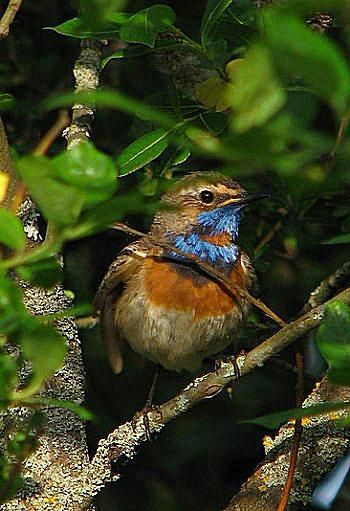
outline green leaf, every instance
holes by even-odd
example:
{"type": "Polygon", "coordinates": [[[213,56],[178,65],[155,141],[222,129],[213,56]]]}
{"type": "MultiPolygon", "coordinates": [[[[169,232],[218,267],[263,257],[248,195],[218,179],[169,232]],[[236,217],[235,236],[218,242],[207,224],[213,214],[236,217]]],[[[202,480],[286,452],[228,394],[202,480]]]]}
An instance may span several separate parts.
{"type": "Polygon", "coordinates": [[[15,101],[12,95],[7,93],[3,93],[1,94],[0,95],[0,111],[6,111],[10,109],[15,105],[15,101]]]}
{"type": "Polygon", "coordinates": [[[54,27],[43,27],[48,30],[52,30],[61,35],[84,39],[95,39],[99,40],[104,39],[118,39],[121,27],[130,17],[131,15],[127,13],[115,13],[110,15],[110,17],[97,24],[90,25],[82,18],[74,18],[54,27]]]}
{"type": "Polygon", "coordinates": [[[71,401],[51,398],[37,397],[33,398],[29,399],[23,404],[34,405],[38,405],[49,406],[55,408],[63,408],[68,410],[72,412],[77,415],[80,419],[88,421],[96,419],[93,413],[82,405],[79,405],[71,401]]]}
{"type": "Polygon", "coordinates": [[[140,11],[131,17],[122,27],[120,31],[120,38],[127,42],[142,43],[153,48],[158,34],[167,30],[172,26],[176,19],[176,16],[174,12],[169,6],[158,4],[140,11]]]}
{"type": "Polygon", "coordinates": [[[62,280],[62,268],[56,258],[47,258],[34,263],[23,266],[16,267],[16,272],[22,279],[32,283],[33,284],[45,288],[50,288],[62,280]]]}
{"type": "Polygon", "coordinates": [[[326,245],[337,244],[346,244],[350,243],[350,233],[346,233],[348,234],[344,234],[336,236],[322,243],[322,244],[326,245]]]}
{"type": "Polygon", "coordinates": [[[190,149],[187,147],[178,147],[172,157],[169,161],[166,168],[170,168],[179,165],[183,163],[190,157],[191,153],[190,149]]]}
{"type": "Polygon", "coordinates": [[[219,19],[225,11],[231,4],[233,0],[208,0],[204,13],[202,20],[201,27],[201,38],[203,47],[205,47],[211,42],[212,38],[213,30],[215,26],[219,19]]]}
{"type": "Polygon", "coordinates": [[[339,301],[333,301],[326,306],[324,318],[317,332],[317,345],[322,355],[326,360],[330,367],[328,377],[332,382],[345,385],[350,385],[350,307],[339,301]]]}
{"type": "Polygon", "coordinates": [[[119,156],[117,160],[117,164],[120,170],[120,175],[125,175],[135,171],[138,169],[143,167],[156,158],[168,147],[169,143],[168,136],[170,132],[162,129],[156,129],[158,130],[145,134],[125,148],[119,156]]]}
{"type": "Polygon", "coordinates": [[[115,197],[91,209],[84,211],[78,225],[65,229],[64,234],[66,239],[75,239],[91,235],[109,227],[114,223],[121,220],[126,214],[137,213],[141,213],[144,215],[153,215],[156,209],[159,204],[153,202],[145,201],[144,197],[139,193],[125,193],[119,197],[115,197]]]}
{"type": "Polygon", "coordinates": [[[255,4],[249,0],[236,0],[229,8],[228,12],[230,19],[233,19],[237,24],[244,25],[249,27],[255,24],[256,20],[257,13],[258,11],[255,4]]]}
{"type": "Polygon", "coordinates": [[[142,102],[128,96],[120,92],[108,90],[98,90],[93,92],[70,93],[57,96],[51,98],[45,102],[45,106],[49,109],[72,105],[78,102],[82,104],[113,108],[130,114],[155,123],[168,129],[172,129],[176,121],[172,117],[165,114],[159,110],[142,102]]]}
{"type": "Polygon", "coordinates": [[[23,227],[19,219],[15,214],[10,211],[0,207],[0,243],[4,244],[9,247],[13,249],[18,251],[24,249],[26,237],[24,233],[23,227]]]}
{"type": "Polygon", "coordinates": [[[82,142],[70,150],[64,152],[52,159],[55,169],[56,176],[65,183],[72,185],[83,193],[84,197],[84,206],[88,205],[89,207],[109,198],[112,196],[117,188],[116,169],[114,162],[110,157],[96,149],[92,143],[88,142],[82,142]]]}
{"type": "Polygon", "coordinates": [[[221,134],[225,131],[228,122],[227,115],[223,113],[219,112],[206,112],[200,115],[200,119],[204,125],[206,129],[211,133],[209,134],[216,136],[221,134]]]}
{"type": "Polygon", "coordinates": [[[233,85],[228,89],[227,98],[233,109],[232,126],[238,132],[245,132],[251,128],[265,124],[268,120],[280,110],[286,101],[286,95],[276,77],[273,68],[268,50],[260,45],[254,45],[247,53],[246,57],[235,70],[233,78],[233,85]]]}
{"type": "Polygon", "coordinates": [[[245,423],[254,424],[265,427],[269,429],[277,429],[282,425],[293,419],[300,419],[308,417],[312,417],[329,413],[345,410],[350,408],[350,402],[324,402],[310,407],[302,408],[295,408],[269,414],[257,418],[241,421],[241,423],[245,423]]]}
{"type": "Polygon", "coordinates": [[[41,323],[37,320],[31,317],[32,321],[27,321],[26,329],[22,331],[19,339],[24,357],[30,361],[32,366],[32,377],[29,384],[21,390],[17,392],[16,399],[22,399],[30,396],[40,389],[43,383],[53,375],[61,366],[64,360],[67,351],[67,347],[63,337],[52,327],[41,323]]]}
{"type": "Polygon", "coordinates": [[[155,46],[152,48],[139,45],[125,48],[116,51],[104,58],[101,62],[101,70],[105,67],[109,61],[114,59],[133,58],[145,55],[153,54],[160,51],[164,51],[170,49],[182,47],[186,46],[187,48],[190,47],[185,41],[176,41],[157,40],[155,46]]]}
{"type": "Polygon", "coordinates": [[[13,391],[18,383],[18,369],[14,357],[7,354],[1,353],[0,356],[0,411],[10,400],[10,396],[13,391]]]}
{"type": "Polygon", "coordinates": [[[54,178],[56,170],[53,162],[44,157],[32,156],[27,156],[20,160],[18,164],[18,171],[23,180],[26,184],[35,203],[46,219],[59,228],[72,224],[77,220],[84,204],[84,196],[82,192],[75,188],[64,183],[58,181],[54,178]]]}
{"type": "Polygon", "coordinates": [[[8,278],[4,277],[0,277],[0,330],[1,334],[7,334],[9,335],[17,331],[21,325],[22,321],[28,317],[28,313],[25,308],[23,302],[21,289],[12,281],[8,278]]]}
{"type": "Polygon", "coordinates": [[[291,15],[284,15],[273,9],[264,12],[264,33],[265,39],[272,52],[274,60],[281,72],[290,77],[302,77],[315,93],[332,107],[340,115],[345,114],[349,107],[350,87],[350,72],[346,59],[333,43],[324,35],[308,29],[302,21],[291,15]]]}

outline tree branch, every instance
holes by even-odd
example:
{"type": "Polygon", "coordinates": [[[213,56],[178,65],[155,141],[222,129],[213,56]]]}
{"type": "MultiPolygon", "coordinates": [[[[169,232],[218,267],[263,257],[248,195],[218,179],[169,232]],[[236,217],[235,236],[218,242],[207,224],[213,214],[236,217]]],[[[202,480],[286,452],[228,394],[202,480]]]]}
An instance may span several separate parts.
{"type": "MultiPolygon", "coordinates": [[[[39,439],[39,446],[23,463],[24,486],[14,499],[2,506],[2,511],[24,511],[28,509],[60,511],[76,509],[76,501],[80,502],[81,488],[73,484],[77,482],[76,475],[87,469],[89,463],[84,422],[69,410],[46,407],[47,422],[39,439]]],[[[71,401],[80,405],[84,400],[85,375],[82,360],[81,347],[76,326],[72,318],[65,318],[56,321],[59,332],[66,338],[68,353],[64,365],[47,383],[41,394],[42,396],[71,401]]],[[[26,306],[32,314],[40,316],[62,312],[71,306],[71,302],[66,296],[61,285],[48,290],[22,283],[26,306]]],[[[98,48],[100,43],[83,41],[81,54],[73,70],[76,80],[76,90],[94,90],[98,85],[99,58],[98,48]]],[[[93,111],[81,105],[75,105],[72,122],[66,133],[68,149],[87,139],[93,117],[93,111]]],[[[38,216],[30,199],[26,199],[19,210],[28,238],[35,243],[41,241],[37,223],[38,216]]],[[[11,408],[8,413],[7,424],[8,431],[15,431],[28,421],[29,411],[22,408],[11,408]]],[[[35,154],[42,154],[66,123],[66,119],[63,113],[50,131],[46,134],[35,150],[35,154]]]]}
{"type": "MultiPolygon", "coordinates": [[[[81,52],[75,64],[73,72],[75,79],[75,91],[79,92],[96,90],[99,85],[99,79],[101,55],[102,43],[98,41],[90,40],[83,40],[81,43],[81,52]]],[[[71,108],[73,109],[72,122],[65,132],[67,140],[67,148],[70,149],[79,143],[90,139],[91,127],[94,117],[94,109],[89,106],[77,103],[71,108]]]]}
{"type": "Polygon", "coordinates": [[[0,39],[2,39],[8,36],[9,32],[10,26],[13,22],[15,17],[21,6],[22,2],[22,0],[10,0],[8,4],[7,8],[0,21],[0,39]]]}
{"type": "MultiPolygon", "coordinates": [[[[99,442],[96,453],[91,462],[77,477],[75,481],[67,481],[67,494],[79,487],[81,488],[80,495],[75,497],[67,506],[66,511],[81,511],[87,509],[91,503],[93,498],[107,483],[119,479],[118,468],[118,462],[130,460],[136,455],[136,449],[148,440],[145,430],[143,416],[137,413],[133,419],[120,426],[99,442]]],[[[149,430],[151,434],[158,433],[171,421],[205,399],[214,397],[230,383],[238,378],[232,361],[223,361],[218,369],[196,379],[176,396],[162,405],[148,412],[149,430]]],[[[348,288],[327,303],[318,306],[286,326],[271,337],[252,350],[245,356],[238,357],[237,362],[240,372],[240,377],[243,377],[264,364],[268,359],[280,352],[312,329],[318,326],[323,318],[325,306],[334,299],[350,304],[350,288],[348,288]]],[[[247,511],[249,508],[235,508],[247,511]]]]}
{"type": "MultiPolygon", "coordinates": [[[[333,467],[337,460],[343,456],[350,446],[350,437],[348,428],[340,429],[335,422],[336,414],[326,414],[303,420],[303,434],[299,449],[295,476],[288,509],[298,511],[310,502],[312,494],[317,484],[333,467]]],[[[281,428],[275,438],[265,437],[264,445],[267,455],[263,462],[233,498],[225,511],[270,511],[277,508],[285,482],[288,470],[291,451],[293,432],[292,424],[288,423],[281,428]]],[[[304,402],[303,408],[328,401],[350,401],[350,387],[330,384],[326,377],[304,402]]]]}
{"type": "Polygon", "coordinates": [[[1,206],[12,209],[13,203],[15,199],[18,182],[15,169],[14,163],[10,152],[7,138],[3,122],[0,117],[0,162],[1,166],[0,177],[3,176],[0,184],[3,191],[2,196],[0,202],[1,206]]]}

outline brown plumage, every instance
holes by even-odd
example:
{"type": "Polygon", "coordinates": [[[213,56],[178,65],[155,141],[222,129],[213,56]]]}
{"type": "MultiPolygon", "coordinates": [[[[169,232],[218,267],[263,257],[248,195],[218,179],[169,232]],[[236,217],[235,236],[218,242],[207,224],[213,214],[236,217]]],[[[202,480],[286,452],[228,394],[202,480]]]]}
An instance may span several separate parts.
{"type": "MultiPolygon", "coordinates": [[[[115,372],[119,373],[123,368],[122,353],[125,341],[136,352],[150,360],[172,370],[196,370],[204,358],[217,353],[234,341],[234,332],[248,312],[250,304],[239,293],[232,295],[218,283],[174,253],[164,252],[163,257],[150,257],[152,245],[146,237],[127,246],[110,267],[95,298],[95,307],[100,317],[100,328],[110,362],[115,372]]],[[[236,245],[241,207],[260,197],[251,195],[231,179],[214,172],[201,172],[183,178],[161,199],[170,206],[156,214],[150,231],[152,235],[202,259],[220,269],[236,286],[250,290],[255,280],[255,275],[247,255],[236,245]]]]}

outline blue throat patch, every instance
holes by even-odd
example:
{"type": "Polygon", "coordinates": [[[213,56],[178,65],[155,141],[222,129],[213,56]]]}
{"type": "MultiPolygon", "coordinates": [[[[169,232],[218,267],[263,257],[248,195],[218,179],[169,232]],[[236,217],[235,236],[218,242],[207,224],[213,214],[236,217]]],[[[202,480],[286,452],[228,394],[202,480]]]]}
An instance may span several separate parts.
{"type": "MultiPolygon", "coordinates": [[[[238,235],[241,212],[241,208],[231,205],[198,214],[198,224],[193,231],[187,234],[176,235],[174,234],[170,235],[171,241],[178,249],[186,253],[193,254],[209,264],[224,266],[230,266],[237,261],[239,253],[238,247],[234,243],[238,235]],[[223,246],[215,244],[201,238],[202,235],[211,236],[216,236],[224,233],[228,233],[232,237],[232,241],[229,245],[223,246]]],[[[171,255],[176,258],[181,259],[179,255],[175,253],[171,255]]]]}

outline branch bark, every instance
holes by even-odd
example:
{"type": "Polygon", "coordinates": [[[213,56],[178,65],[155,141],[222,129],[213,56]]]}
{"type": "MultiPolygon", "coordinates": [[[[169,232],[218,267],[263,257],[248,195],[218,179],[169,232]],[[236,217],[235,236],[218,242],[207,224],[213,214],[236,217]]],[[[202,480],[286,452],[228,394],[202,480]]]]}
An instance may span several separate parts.
{"type": "Polygon", "coordinates": [[[7,7],[5,12],[0,21],[0,39],[2,39],[8,36],[9,32],[10,26],[13,22],[15,17],[21,6],[22,2],[22,0],[10,0],[7,7]]]}
{"type": "MultiPolygon", "coordinates": [[[[35,451],[23,464],[24,485],[17,497],[1,507],[1,511],[23,511],[29,509],[43,511],[47,509],[61,511],[76,508],[75,503],[79,501],[80,487],[73,484],[78,482],[76,475],[87,469],[89,463],[84,422],[68,410],[49,407],[45,409],[47,416],[47,422],[39,441],[39,446],[35,451]]],[[[57,328],[66,339],[69,350],[64,365],[47,384],[42,392],[42,396],[72,401],[80,405],[84,400],[84,391],[85,375],[82,361],[81,346],[76,327],[71,317],[57,321],[57,328]]],[[[62,312],[72,305],[61,286],[46,290],[22,283],[26,305],[30,312],[39,316],[62,312]]],[[[98,78],[100,57],[98,53],[99,43],[84,42],[81,53],[75,65],[76,90],[94,90],[98,85],[98,78]]],[[[93,117],[93,111],[83,105],[75,105],[72,122],[67,131],[67,144],[68,148],[87,139],[93,117]]],[[[32,202],[27,198],[22,205],[19,213],[31,245],[41,242],[37,221],[38,215],[32,202]]],[[[15,408],[9,410],[6,427],[10,431],[14,431],[28,420],[29,411],[15,408]]],[[[43,140],[40,146],[36,148],[36,154],[42,153],[66,121],[63,115],[43,140]]],[[[8,162],[8,172],[11,176],[12,183],[14,167],[8,150],[6,136],[2,136],[0,128],[0,155],[4,154],[8,162]]]]}
{"type": "MultiPolygon", "coordinates": [[[[324,475],[332,469],[337,460],[343,456],[350,446],[350,434],[348,429],[337,428],[334,419],[338,417],[334,414],[326,414],[304,420],[302,438],[299,448],[297,464],[288,509],[296,511],[310,503],[313,490],[324,475]]],[[[284,487],[289,465],[293,433],[293,425],[289,423],[281,428],[273,441],[270,437],[265,438],[266,457],[263,462],[253,475],[249,478],[237,495],[233,497],[225,511],[270,511],[277,508],[284,487]]],[[[309,406],[331,400],[337,401],[342,400],[347,402],[350,398],[350,388],[331,384],[325,378],[304,402],[303,407],[309,406]]]]}
{"type": "MultiPolygon", "coordinates": [[[[133,419],[118,427],[105,438],[100,441],[96,453],[90,463],[78,474],[72,479],[65,481],[66,487],[63,493],[68,497],[65,511],[80,511],[88,509],[95,495],[99,493],[105,485],[120,478],[118,471],[118,463],[129,461],[135,457],[138,447],[147,441],[147,437],[142,414],[137,413],[133,419]],[[79,494],[75,491],[80,488],[79,494]]],[[[238,378],[235,372],[235,366],[230,360],[222,362],[221,366],[216,370],[196,379],[172,399],[148,413],[149,429],[151,434],[159,433],[168,423],[202,401],[215,396],[230,383],[238,378]]],[[[275,355],[321,323],[327,303],[335,299],[350,304],[350,288],[348,288],[326,303],[318,306],[285,327],[244,356],[237,359],[241,378],[263,365],[271,357],[275,355]]],[[[245,507],[229,508],[245,511],[252,509],[267,510],[271,511],[272,507],[260,507],[260,501],[255,500],[255,507],[245,507]]],[[[332,460],[340,453],[339,449],[329,456],[332,460]]],[[[310,423],[317,422],[320,418],[310,419],[310,423]]],[[[288,460],[286,460],[286,471],[281,474],[286,474],[288,470],[288,460]]],[[[279,484],[278,489],[282,489],[284,479],[279,484]]],[[[300,486],[296,473],[296,487],[300,486]]],[[[259,500],[262,495],[259,489],[259,500]]]]}

